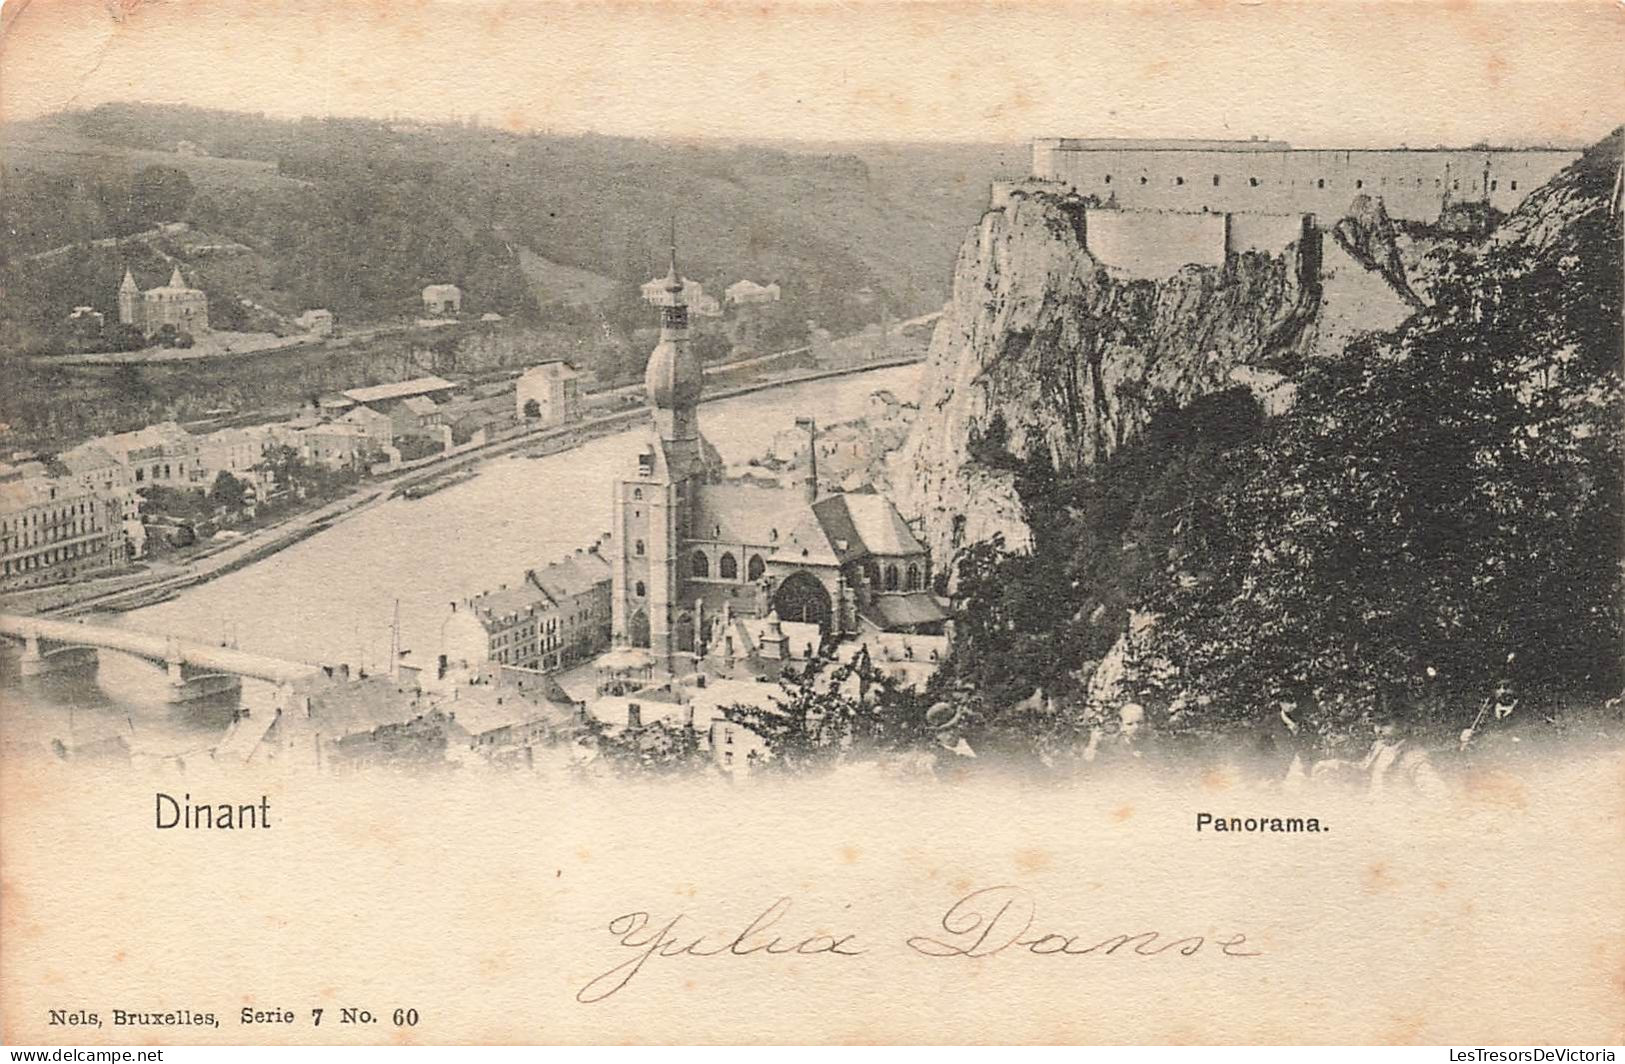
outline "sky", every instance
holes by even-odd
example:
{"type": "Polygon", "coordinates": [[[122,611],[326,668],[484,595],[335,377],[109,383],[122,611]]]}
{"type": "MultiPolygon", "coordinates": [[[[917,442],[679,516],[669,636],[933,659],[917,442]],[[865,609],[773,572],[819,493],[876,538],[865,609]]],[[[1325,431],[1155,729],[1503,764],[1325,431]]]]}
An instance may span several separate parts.
{"type": "Polygon", "coordinates": [[[13,120],[110,101],[137,100],[286,115],[329,114],[469,119],[511,130],[740,139],[1023,141],[1033,136],[1270,137],[1305,146],[1590,142],[1625,117],[1625,2],[1434,0],[1378,4],[1323,0],[1309,4],[1207,0],[1163,3],[965,2],[667,0],[663,3],[478,0],[6,0],[0,11],[0,119],[13,120]]]}

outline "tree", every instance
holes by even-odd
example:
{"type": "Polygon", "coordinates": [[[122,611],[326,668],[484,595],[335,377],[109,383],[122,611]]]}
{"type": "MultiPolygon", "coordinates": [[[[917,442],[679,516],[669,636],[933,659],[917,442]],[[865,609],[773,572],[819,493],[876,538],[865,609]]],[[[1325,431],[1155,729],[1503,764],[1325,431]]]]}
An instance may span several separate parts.
{"type": "Polygon", "coordinates": [[[1542,256],[1510,242],[1479,256],[1453,254],[1443,263],[1435,305],[1395,333],[1351,345],[1342,358],[1319,363],[1301,382],[1295,410],[1276,424],[1248,467],[1193,513],[1151,606],[1160,616],[1154,650],[1180,667],[1185,690],[1211,700],[1210,717],[1238,722],[1290,701],[1323,738],[1334,740],[1375,709],[1397,710],[1420,722],[1450,718],[1502,678],[1549,691],[1616,691],[1621,681],[1622,581],[1616,553],[1625,510],[1620,472],[1625,403],[1612,361],[1621,347],[1617,285],[1589,284],[1571,275],[1583,263],[1611,257],[1618,277],[1618,236],[1577,256],[1542,256]]]}
{"type": "Polygon", "coordinates": [[[930,740],[931,732],[926,723],[924,702],[918,695],[903,689],[874,667],[864,651],[845,664],[824,657],[809,662],[803,671],[786,670],[779,682],[783,697],[772,706],[738,705],[724,709],[724,716],[761,737],[772,755],[767,764],[780,772],[803,773],[829,766],[842,758],[917,748],[930,740]]]}
{"type": "Polygon", "coordinates": [[[222,471],[217,476],[209,494],[210,500],[214,505],[225,509],[228,514],[235,514],[243,509],[247,500],[247,485],[228,471],[222,471]]]}
{"type": "Polygon", "coordinates": [[[193,196],[194,187],[187,173],[174,167],[156,165],[145,168],[135,174],[131,188],[134,215],[137,219],[152,223],[176,220],[180,217],[193,196]]]}

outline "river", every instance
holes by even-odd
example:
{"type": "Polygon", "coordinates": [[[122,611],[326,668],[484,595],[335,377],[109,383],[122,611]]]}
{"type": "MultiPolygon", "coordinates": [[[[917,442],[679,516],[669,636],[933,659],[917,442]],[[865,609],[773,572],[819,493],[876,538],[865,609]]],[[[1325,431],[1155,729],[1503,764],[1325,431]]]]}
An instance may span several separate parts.
{"type": "MultiPolygon", "coordinates": [[[[523,578],[524,571],[587,545],[610,526],[610,481],[631,467],[648,430],[642,425],[542,459],[500,455],[481,464],[477,477],[417,500],[395,498],[360,512],[260,562],[184,591],[172,600],[129,613],[91,619],[213,642],[234,639],[242,649],[297,660],[352,663],[379,670],[388,662],[391,618],[399,602],[402,642],[410,662],[429,667],[440,650],[440,630],[452,602],[523,578]]],[[[105,652],[95,674],[64,675],[18,684],[12,655],[7,655],[0,734],[6,743],[36,747],[58,737],[70,746],[120,733],[133,748],[159,753],[202,750],[229,718],[233,700],[176,707],[162,705],[163,680],[150,665],[105,652]]],[[[699,413],[702,430],[729,464],[764,454],[775,434],[806,415],[826,424],[860,415],[871,392],[884,388],[905,396],[918,395],[921,363],[776,388],[705,404],[699,413]]]]}

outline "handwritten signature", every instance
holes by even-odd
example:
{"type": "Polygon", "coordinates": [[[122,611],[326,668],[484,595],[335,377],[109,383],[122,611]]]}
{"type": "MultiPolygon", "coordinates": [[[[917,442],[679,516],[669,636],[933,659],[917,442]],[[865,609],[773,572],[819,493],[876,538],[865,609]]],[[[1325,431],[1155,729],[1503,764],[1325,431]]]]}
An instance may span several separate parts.
{"type": "MultiPolygon", "coordinates": [[[[939,921],[941,934],[908,936],[902,944],[915,954],[930,958],[982,958],[1010,952],[1044,955],[1160,955],[1193,956],[1210,944],[1227,957],[1259,957],[1260,951],[1244,949],[1246,934],[1237,933],[1211,939],[1201,935],[1171,938],[1156,930],[1106,936],[1035,930],[1036,904],[1030,892],[1016,886],[1001,885],[974,890],[950,905],[939,921]]],[[[587,1004],[600,1002],[624,989],[652,958],[817,955],[846,958],[862,956],[869,951],[858,944],[858,933],[785,934],[776,929],[792,907],[792,898],[780,897],[736,933],[693,933],[687,929],[688,914],[681,912],[661,924],[647,910],[622,914],[609,921],[608,930],[631,955],[578,989],[575,1000],[587,1004]]]]}

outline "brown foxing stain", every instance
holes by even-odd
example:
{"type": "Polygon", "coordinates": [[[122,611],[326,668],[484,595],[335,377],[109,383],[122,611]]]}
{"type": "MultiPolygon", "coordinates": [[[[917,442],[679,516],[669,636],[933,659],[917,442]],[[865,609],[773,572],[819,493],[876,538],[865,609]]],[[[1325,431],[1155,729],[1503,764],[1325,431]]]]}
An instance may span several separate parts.
{"type": "Polygon", "coordinates": [[[576,852],[577,859],[583,862],[591,861],[593,855],[590,850],[585,847],[579,847],[576,852]]]}
{"type": "Polygon", "coordinates": [[[861,849],[852,845],[847,845],[840,848],[840,859],[843,864],[850,865],[857,863],[861,856],[861,849]]]}
{"type": "Polygon", "coordinates": [[[1363,889],[1365,893],[1372,894],[1387,890],[1397,885],[1397,881],[1389,874],[1387,866],[1385,862],[1378,861],[1371,864],[1365,871],[1363,878],[1363,889]]]}
{"type": "Polygon", "coordinates": [[[1051,862],[1051,857],[1049,853],[1041,849],[1034,848],[1018,851],[1014,854],[1014,859],[1017,866],[1023,873],[1035,873],[1049,866],[1051,862]]]}
{"type": "Polygon", "coordinates": [[[1522,811],[1527,808],[1527,791],[1523,783],[1509,773],[1497,770],[1484,770],[1469,773],[1464,780],[1465,789],[1469,799],[1478,804],[1522,811]]]}
{"type": "Polygon", "coordinates": [[[113,953],[112,958],[115,963],[123,963],[126,959],[127,955],[125,950],[119,949],[113,953]]]}
{"type": "Polygon", "coordinates": [[[1135,811],[1133,806],[1129,804],[1125,804],[1113,810],[1111,814],[1114,819],[1119,822],[1127,821],[1134,816],[1135,811]]]}
{"type": "Polygon", "coordinates": [[[964,894],[969,892],[972,888],[973,884],[968,878],[961,877],[955,879],[950,885],[953,891],[959,894],[964,894]]]}
{"type": "Polygon", "coordinates": [[[13,935],[22,938],[36,938],[42,934],[43,929],[39,923],[28,918],[29,908],[14,881],[0,880],[0,928],[6,929],[6,937],[13,935]]]}
{"type": "Polygon", "coordinates": [[[1426,1017],[1419,1013],[1394,1018],[1389,1028],[1381,1040],[1382,1044],[1399,1045],[1413,1045],[1419,1042],[1426,1027],[1426,1017]]]}
{"type": "Polygon", "coordinates": [[[1452,885],[1450,881],[1446,879],[1439,879],[1434,881],[1433,885],[1435,890],[1442,893],[1448,891],[1452,885]]]}
{"type": "Polygon", "coordinates": [[[1233,778],[1223,769],[1208,769],[1201,778],[1201,784],[1204,789],[1214,791],[1226,791],[1233,785],[1233,778]]]}

